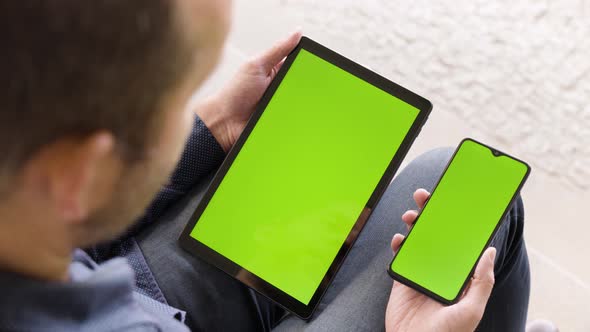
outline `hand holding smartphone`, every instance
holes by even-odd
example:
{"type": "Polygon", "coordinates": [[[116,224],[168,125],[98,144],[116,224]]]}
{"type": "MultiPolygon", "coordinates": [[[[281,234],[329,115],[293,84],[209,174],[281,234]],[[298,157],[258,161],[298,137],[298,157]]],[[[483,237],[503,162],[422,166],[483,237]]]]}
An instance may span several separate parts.
{"type": "Polygon", "coordinates": [[[442,176],[391,263],[388,270],[389,274],[396,280],[444,304],[452,304],[458,301],[473,274],[476,264],[505,217],[530,173],[530,168],[526,163],[483,144],[470,139],[464,139],[455,152],[442,176]]]}

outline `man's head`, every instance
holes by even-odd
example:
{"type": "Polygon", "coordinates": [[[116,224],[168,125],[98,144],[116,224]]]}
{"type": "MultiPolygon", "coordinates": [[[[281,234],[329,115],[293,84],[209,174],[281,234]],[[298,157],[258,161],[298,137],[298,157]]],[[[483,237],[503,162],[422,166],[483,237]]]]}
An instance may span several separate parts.
{"type": "MultiPolygon", "coordinates": [[[[3,44],[0,59],[0,233],[0,241],[37,234],[59,234],[76,246],[89,245],[115,236],[139,215],[161,184],[165,182],[177,161],[191,126],[193,113],[186,109],[188,99],[217,63],[228,28],[230,1],[206,0],[96,0],[22,1],[0,0],[0,40],[3,44]]],[[[0,244],[0,255],[8,249],[0,244]]]]}

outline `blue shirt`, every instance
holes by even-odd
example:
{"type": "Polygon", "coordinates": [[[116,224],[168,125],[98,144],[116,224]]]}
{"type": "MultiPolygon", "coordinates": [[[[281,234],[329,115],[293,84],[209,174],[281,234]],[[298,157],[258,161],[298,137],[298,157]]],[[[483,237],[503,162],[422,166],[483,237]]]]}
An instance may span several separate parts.
{"type": "Polygon", "coordinates": [[[225,157],[224,151],[200,118],[196,117],[192,131],[180,161],[169,182],[157,195],[141,218],[121,238],[84,250],[76,250],[73,254],[73,260],[69,268],[70,282],[60,283],[42,281],[28,278],[6,271],[0,271],[0,331],[189,331],[183,323],[186,313],[180,309],[169,306],[149,268],[134,238],[144,227],[157,220],[171,205],[177,201],[207,174],[220,165],[225,157]]]}

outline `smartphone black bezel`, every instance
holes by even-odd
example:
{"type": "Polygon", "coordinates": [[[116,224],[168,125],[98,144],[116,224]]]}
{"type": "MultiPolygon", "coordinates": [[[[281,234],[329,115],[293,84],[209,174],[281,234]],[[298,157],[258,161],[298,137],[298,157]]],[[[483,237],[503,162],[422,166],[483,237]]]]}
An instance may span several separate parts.
{"type": "Polygon", "coordinates": [[[333,51],[306,37],[302,37],[300,43],[289,55],[266,91],[239,138],[231,149],[215,175],[195,211],[189,220],[179,239],[180,247],[240,281],[258,293],[272,300],[286,309],[303,319],[309,319],[341,265],[372,211],[399,167],[413,142],[418,135],[432,109],[432,105],[429,101],[333,51]],[[304,49],[379,88],[392,95],[417,108],[419,112],[414,122],[367,202],[360,214],[352,229],[314,294],[311,300],[307,305],[299,301],[198,241],[192,238],[190,234],[248,137],[301,49],[304,49]]]}
{"type": "MultiPolygon", "coordinates": [[[[481,257],[490,244],[495,235],[502,224],[517,198],[522,188],[530,175],[531,169],[530,165],[522,160],[502,152],[490,146],[480,142],[472,138],[464,138],[457,147],[433,189],[431,195],[435,194],[437,188],[456,155],[464,142],[471,141],[488,149],[496,157],[504,156],[526,165],[527,171],[518,187],[497,224],[480,253],[479,256],[455,298],[451,300],[448,300],[428,289],[400,275],[392,270],[392,264],[397,256],[393,257],[387,269],[388,274],[395,280],[406,285],[431,298],[445,305],[451,305],[458,302],[472,277],[478,262],[481,257]]],[[[415,224],[418,222],[422,211],[428,207],[428,199],[413,223],[415,224]]],[[[404,246],[405,238],[399,247],[398,252],[404,246]]],[[[406,236],[406,240],[411,234],[413,226],[406,236]]]]}

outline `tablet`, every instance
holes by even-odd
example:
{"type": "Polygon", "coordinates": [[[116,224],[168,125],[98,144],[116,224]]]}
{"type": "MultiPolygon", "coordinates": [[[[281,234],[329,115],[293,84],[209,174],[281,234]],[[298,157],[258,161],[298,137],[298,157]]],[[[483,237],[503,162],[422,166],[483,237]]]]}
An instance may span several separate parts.
{"type": "Polygon", "coordinates": [[[211,264],[302,318],[309,318],[332,280],[427,118],[432,106],[429,101],[303,36],[300,43],[290,54],[265,93],[242,133],[219,168],[179,239],[181,247],[211,264]]]}

